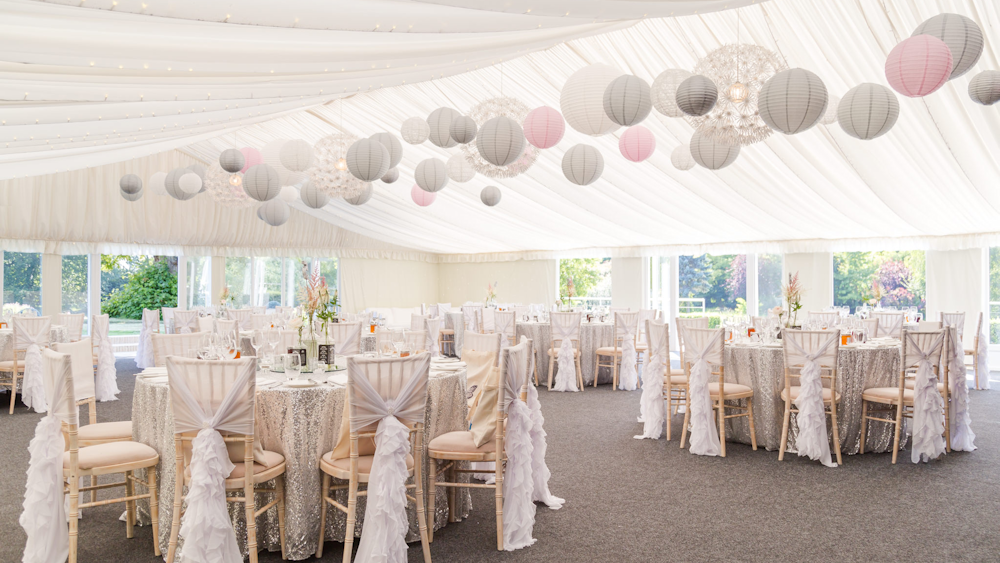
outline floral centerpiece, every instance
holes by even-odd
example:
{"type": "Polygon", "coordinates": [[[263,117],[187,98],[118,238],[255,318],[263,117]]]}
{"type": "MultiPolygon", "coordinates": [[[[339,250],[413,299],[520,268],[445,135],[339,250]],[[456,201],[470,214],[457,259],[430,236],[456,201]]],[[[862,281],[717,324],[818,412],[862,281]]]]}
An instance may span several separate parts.
{"type": "Polygon", "coordinates": [[[491,306],[495,304],[497,297],[496,291],[498,286],[498,282],[493,282],[492,284],[488,283],[486,292],[485,305],[487,306],[491,306]]]}
{"type": "Polygon", "coordinates": [[[236,308],[236,297],[231,291],[228,286],[224,286],[220,292],[219,301],[220,313],[224,313],[228,308],[236,308]]]}
{"type": "Polygon", "coordinates": [[[560,298],[560,305],[564,306],[560,310],[570,310],[572,306],[572,299],[575,295],[575,285],[572,277],[568,277],[566,287],[566,295],[560,298]]]}
{"type": "Polygon", "coordinates": [[[790,327],[796,326],[797,320],[797,313],[802,307],[801,300],[803,291],[801,285],[798,272],[788,275],[788,283],[782,286],[783,296],[788,308],[788,319],[785,326],[790,327]]]}
{"type": "Polygon", "coordinates": [[[324,333],[326,335],[328,341],[328,324],[331,322],[338,322],[337,316],[338,318],[339,299],[337,290],[335,290],[332,296],[317,312],[316,315],[322,322],[324,333]]]}
{"type": "Polygon", "coordinates": [[[873,279],[871,287],[871,293],[867,300],[867,304],[871,307],[874,308],[881,303],[884,291],[882,286],[878,279],[873,279]]]}
{"type": "MultiPolygon", "coordinates": [[[[320,275],[319,265],[317,264],[301,289],[298,295],[303,314],[302,323],[308,322],[308,335],[303,342],[306,348],[307,358],[316,358],[318,351],[318,344],[315,332],[315,319],[324,312],[330,300],[329,293],[325,278],[320,275]]],[[[300,340],[302,340],[302,331],[303,327],[299,327],[300,340]]]]}

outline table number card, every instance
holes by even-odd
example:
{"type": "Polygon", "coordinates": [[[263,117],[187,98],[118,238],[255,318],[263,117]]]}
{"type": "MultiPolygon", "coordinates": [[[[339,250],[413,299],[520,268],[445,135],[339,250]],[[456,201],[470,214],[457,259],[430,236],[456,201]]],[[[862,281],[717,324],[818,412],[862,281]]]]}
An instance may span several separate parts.
{"type": "Polygon", "coordinates": [[[335,353],[335,345],[331,344],[320,344],[318,347],[318,363],[320,364],[329,365],[334,363],[335,353]]]}

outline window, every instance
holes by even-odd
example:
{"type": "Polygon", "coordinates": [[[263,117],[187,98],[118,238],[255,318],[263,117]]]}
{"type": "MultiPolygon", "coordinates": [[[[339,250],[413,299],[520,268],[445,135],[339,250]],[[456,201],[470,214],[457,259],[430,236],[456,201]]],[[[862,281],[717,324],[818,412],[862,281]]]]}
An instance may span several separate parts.
{"type": "Polygon", "coordinates": [[[83,255],[62,256],[62,312],[77,314],[84,313],[83,336],[89,335],[89,310],[88,255],[83,255]]]}
{"type": "Polygon", "coordinates": [[[711,316],[710,326],[716,326],[719,316],[735,314],[747,314],[746,303],[746,255],[711,255],[706,254],[698,256],[680,256],[678,260],[678,274],[679,312],[681,316],[711,316]]]}
{"type": "Polygon", "coordinates": [[[254,275],[256,279],[256,292],[254,306],[263,306],[269,309],[282,305],[282,258],[254,258],[254,275]]]}
{"type": "Polygon", "coordinates": [[[833,254],[834,286],[834,306],[850,306],[852,313],[863,304],[875,305],[880,303],[882,307],[917,307],[921,313],[925,313],[925,251],[846,252],[833,254]]]}
{"type": "Polygon", "coordinates": [[[196,257],[187,257],[187,303],[181,307],[189,309],[202,306],[209,306],[211,303],[211,282],[210,257],[198,256],[196,257]]]}
{"type": "Polygon", "coordinates": [[[990,344],[1000,344],[1000,247],[994,247],[989,249],[989,298],[988,323],[988,328],[990,339],[990,344]]]}
{"type": "Polygon", "coordinates": [[[227,257],[225,260],[225,286],[233,297],[234,301],[235,307],[240,308],[250,307],[252,298],[252,284],[251,259],[246,257],[227,257]]]}
{"type": "Polygon", "coordinates": [[[5,309],[12,313],[19,313],[25,308],[31,308],[40,314],[41,310],[41,254],[31,253],[3,252],[4,268],[3,301],[5,309]]]}
{"type": "Polygon", "coordinates": [[[559,264],[560,277],[559,286],[559,297],[562,302],[571,304],[576,307],[593,308],[611,306],[611,271],[612,263],[611,258],[582,258],[580,259],[560,259],[559,264]]]}
{"type": "Polygon", "coordinates": [[[782,254],[759,254],[757,258],[757,281],[758,303],[757,316],[767,316],[769,310],[776,306],[782,305],[783,300],[782,291],[782,280],[783,258],[782,254]]]}
{"type": "Polygon", "coordinates": [[[314,269],[318,267],[320,276],[325,279],[332,297],[333,291],[338,288],[338,262],[337,258],[327,259],[300,257],[286,259],[285,270],[287,277],[287,288],[289,292],[289,305],[296,306],[300,304],[300,292],[305,286],[314,269]]]}
{"type": "Polygon", "coordinates": [[[658,256],[650,258],[650,265],[649,269],[650,277],[649,308],[655,310],[664,311],[667,316],[670,313],[669,304],[671,296],[671,275],[670,271],[671,257],[658,256]]]}

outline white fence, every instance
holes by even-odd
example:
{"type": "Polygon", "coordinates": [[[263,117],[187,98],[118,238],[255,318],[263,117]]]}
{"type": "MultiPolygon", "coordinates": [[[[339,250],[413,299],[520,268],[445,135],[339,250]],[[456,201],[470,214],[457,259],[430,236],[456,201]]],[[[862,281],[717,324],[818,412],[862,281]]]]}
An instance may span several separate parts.
{"type": "Polygon", "coordinates": [[[678,298],[678,309],[680,314],[695,314],[695,313],[703,315],[705,314],[705,298],[678,298]]]}
{"type": "Polygon", "coordinates": [[[139,334],[133,335],[125,335],[111,336],[109,337],[114,348],[115,355],[133,353],[134,354],[137,350],[137,346],[139,341],[139,334]]]}

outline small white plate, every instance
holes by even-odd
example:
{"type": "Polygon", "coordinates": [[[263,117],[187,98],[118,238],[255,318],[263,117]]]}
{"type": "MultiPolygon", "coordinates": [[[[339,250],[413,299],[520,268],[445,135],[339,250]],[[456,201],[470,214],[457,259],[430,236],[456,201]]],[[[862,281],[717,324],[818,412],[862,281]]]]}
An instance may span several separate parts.
{"type": "Polygon", "coordinates": [[[289,380],[284,382],[283,385],[294,388],[305,388],[314,387],[318,385],[317,383],[311,380],[307,379],[297,379],[295,380],[289,380]]]}

